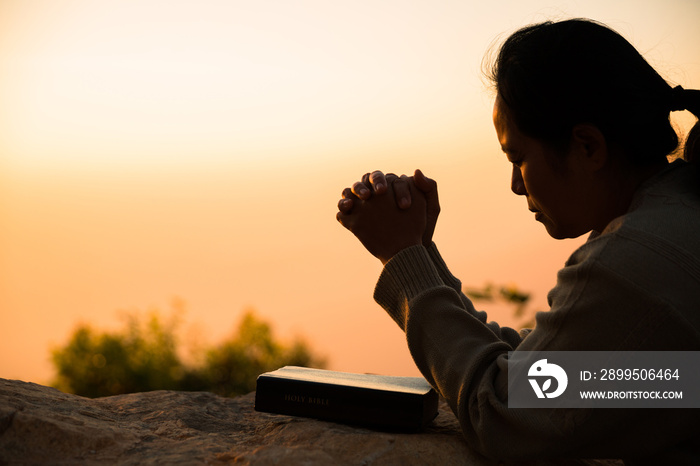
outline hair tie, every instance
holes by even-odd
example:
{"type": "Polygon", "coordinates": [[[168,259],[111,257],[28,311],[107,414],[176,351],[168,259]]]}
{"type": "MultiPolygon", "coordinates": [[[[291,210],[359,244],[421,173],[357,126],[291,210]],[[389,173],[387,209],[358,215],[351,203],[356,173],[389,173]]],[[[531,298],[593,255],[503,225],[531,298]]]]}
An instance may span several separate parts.
{"type": "Polygon", "coordinates": [[[686,90],[682,86],[678,85],[671,90],[671,102],[670,111],[679,111],[686,110],[687,104],[685,96],[686,90]]]}

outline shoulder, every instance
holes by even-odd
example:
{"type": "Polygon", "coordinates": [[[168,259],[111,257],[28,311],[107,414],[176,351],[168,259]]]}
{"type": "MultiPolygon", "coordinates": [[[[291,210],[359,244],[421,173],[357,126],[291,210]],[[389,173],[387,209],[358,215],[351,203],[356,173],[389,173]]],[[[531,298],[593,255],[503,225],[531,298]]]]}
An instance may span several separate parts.
{"type": "Polygon", "coordinates": [[[695,164],[689,164],[682,161],[676,161],[660,174],[643,184],[636,194],[628,212],[612,222],[603,233],[615,233],[619,235],[629,235],[656,238],[660,241],[671,243],[683,248],[700,251],[700,246],[697,240],[700,229],[700,174],[695,164]]]}
{"type": "Polygon", "coordinates": [[[599,235],[592,234],[588,241],[571,255],[566,265],[559,273],[557,290],[552,290],[560,299],[562,291],[570,292],[575,289],[583,293],[601,293],[618,302],[625,295],[654,301],[656,306],[662,305],[695,316],[700,308],[700,191],[698,187],[700,180],[693,166],[682,163],[673,166],[641,188],[628,212],[615,220],[599,235]]]}
{"type": "Polygon", "coordinates": [[[664,171],[642,185],[636,194],[628,211],[623,215],[613,220],[602,233],[592,233],[587,242],[571,255],[567,265],[593,260],[600,260],[611,265],[634,266],[641,260],[653,261],[667,259],[674,261],[680,255],[687,259],[700,261],[700,178],[700,174],[695,166],[678,160],[672,164],[664,171]]]}
{"type": "Polygon", "coordinates": [[[589,240],[591,250],[603,264],[615,268],[622,268],[631,274],[640,267],[648,270],[652,266],[661,268],[654,275],[664,271],[665,267],[671,267],[673,272],[682,274],[686,273],[700,281],[700,194],[700,177],[695,166],[678,161],[642,186],[636,194],[628,213],[612,221],[602,234],[589,240]]]}

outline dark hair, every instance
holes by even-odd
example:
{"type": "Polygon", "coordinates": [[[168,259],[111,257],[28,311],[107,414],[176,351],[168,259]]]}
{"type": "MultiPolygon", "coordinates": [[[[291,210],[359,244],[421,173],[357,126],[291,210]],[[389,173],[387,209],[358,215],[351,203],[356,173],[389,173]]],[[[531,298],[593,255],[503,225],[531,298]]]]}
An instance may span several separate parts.
{"type": "MultiPolygon", "coordinates": [[[[600,129],[609,144],[619,148],[638,165],[657,162],[678,149],[679,139],[669,120],[669,113],[674,110],[687,109],[700,116],[700,91],[686,90],[671,87],[647,62],[627,40],[611,29],[599,23],[584,19],[573,19],[560,22],[546,22],[522,28],[510,36],[501,47],[490,72],[490,77],[516,125],[524,133],[559,148],[567,148],[574,125],[581,123],[594,124],[600,129]]],[[[687,140],[685,159],[700,160],[700,124],[696,124],[687,140]]]]}

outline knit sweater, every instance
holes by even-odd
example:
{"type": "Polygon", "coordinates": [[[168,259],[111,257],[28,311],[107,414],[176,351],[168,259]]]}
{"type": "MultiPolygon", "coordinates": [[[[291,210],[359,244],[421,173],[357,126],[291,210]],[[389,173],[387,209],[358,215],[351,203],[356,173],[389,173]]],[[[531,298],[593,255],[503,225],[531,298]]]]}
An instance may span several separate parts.
{"type": "Polygon", "coordinates": [[[449,272],[435,245],[406,248],[386,263],[375,289],[375,299],[405,332],[410,353],[423,375],[447,401],[460,422],[464,436],[474,448],[495,459],[520,459],[549,457],[622,458],[628,464],[700,464],[700,411],[689,409],[508,409],[507,404],[507,351],[700,351],[700,180],[693,165],[677,161],[639,187],[626,214],[612,221],[602,233],[593,232],[585,244],[575,251],[558,274],[557,284],[548,295],[550,311],[537,313],[535,329],[523,338],[518,331],[487,321],[486,313],[477,311],[461,290],[461,282],[449,272]]]}

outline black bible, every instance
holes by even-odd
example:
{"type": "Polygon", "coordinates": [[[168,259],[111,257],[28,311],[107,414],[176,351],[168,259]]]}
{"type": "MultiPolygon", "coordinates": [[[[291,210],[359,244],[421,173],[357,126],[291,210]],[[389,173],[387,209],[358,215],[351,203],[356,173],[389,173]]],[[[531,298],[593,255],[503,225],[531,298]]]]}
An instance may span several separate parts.
{"type": "Polygon", "coordinates": [[[255,402],[255,411],[306,417],[397,430],[420,431],[437,416],[438,396],[424,378],[349,373],[293,366],[286,366],[277,370],[261,374],[257,379],[255,402]]]}

